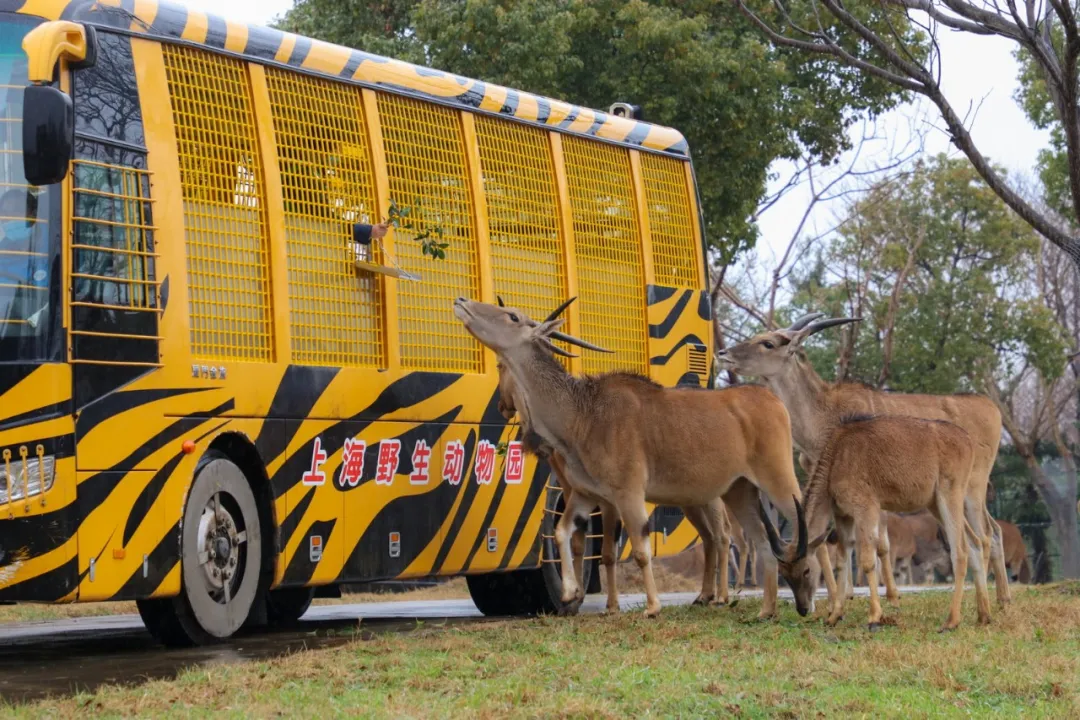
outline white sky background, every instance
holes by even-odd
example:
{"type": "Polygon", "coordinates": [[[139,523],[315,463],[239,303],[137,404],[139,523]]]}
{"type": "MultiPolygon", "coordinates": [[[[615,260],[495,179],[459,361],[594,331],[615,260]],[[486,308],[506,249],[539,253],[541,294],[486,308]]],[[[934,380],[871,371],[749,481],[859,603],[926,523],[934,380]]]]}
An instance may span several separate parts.
{"type": "MultiPolygon", "coordinates": [[[[1013,98],[1017,85],[1017,65],[1012,57],[1013,44],[1002,39],[981,37],[942,30],[939,39],[942,52],[943,88],[946,96],[961,116],[971,107],[978,106],[978,113],[969,124],[978,147],[992,160],[1018,175],[1034,175],[1038,151],[1048,145],[1048,134],[1032,128],[1013,98]]],[[[891,148],[903,148],[908,139],[912,122],[927,131],[926,150],[930,153],[948,152],[954,156],[958,154],[942,131],[925,125],[943,126],[934,107],[925,101],[897,109],[878,120],[875,133],[886,138],[867,147],[859,161],[863,168],[888,163],[891,148]]],[[[792,192],[761,217],[762,238],[757,250],[761,264],[771,266],[786,246],[805,208],[811,192],[805,186],[792,192]]],[[[246,23],[266,24],[292,7],[292,0],[177,0],[183,5],[246,23]]],[[[818,206],[805,230],[804,235],[815,235],[834,225],[838,214],[843,211],[843,201],[818,206]]],[[[779,188],[790,174],[792,165],[778,162],[774,169],[781,177],[773,184],[779,188]]],[[[852,131],[860,134],[864,129],[857,125],[852,131]]]]}

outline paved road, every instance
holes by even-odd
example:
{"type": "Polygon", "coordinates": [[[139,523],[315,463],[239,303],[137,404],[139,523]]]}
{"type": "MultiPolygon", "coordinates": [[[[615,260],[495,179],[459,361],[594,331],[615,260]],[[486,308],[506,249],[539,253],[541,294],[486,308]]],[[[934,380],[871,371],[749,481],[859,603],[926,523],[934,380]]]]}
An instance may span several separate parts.
{"type": "MultiPolygon", "coordinates": [[[[401,632],[416,628],[416,619],[454,624],[480,622],[485,620],[470,600],[407,601],[312,607],[295,630],[245,635],[217,647],[165,651],[150,638],[137,614],[0,625],[0,697],[9,702],[22,702],[46,696],[91,690],[103,684],[136,683],[149,679],[174,677],[183,668],[252,661],[297,651],[341,645],[356,638],[356,633],[341,633],[341,629],[360,627],[361,638],[384,632],[401,632]]],[[[661,594],[661,602],[667,606],[689,604],[696,597],[694,593],[661,594]]],[[[621,607],[628,612],[644,607],[645,595],[622,595],[621,607]]],[[[589,595],[581,612],[600,613],[605,605],[603,595],[589,595]]],[[[941,588],[901,587],[901,592],[909,593],[941,588]]],[[[741,598],[761,597],[761,590],[743,591],[741,598]]],[[[867,595],[867,588],[856,588],[856,595],[867,595]]],[[[780,590],[781,597],[791,598],[790,592],[780,590]]]]}

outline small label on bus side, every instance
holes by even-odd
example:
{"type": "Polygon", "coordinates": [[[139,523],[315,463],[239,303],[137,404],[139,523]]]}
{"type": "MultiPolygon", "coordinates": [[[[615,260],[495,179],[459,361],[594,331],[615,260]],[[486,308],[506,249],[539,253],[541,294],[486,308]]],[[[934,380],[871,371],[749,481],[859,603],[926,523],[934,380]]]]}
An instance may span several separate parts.
{"type": "Polygon", "coordinates": [[[309,537],[309,560],[313,563],[317,563],[322,559],[323,545],[323,538],[320,536],[314,535],[309,537]]]}
{"type": "Polygon", "coordinates": [[[389,535],[389,556],[392,558],[396,558],[400,557],[401,551],[401,537],[399,532],[391,532],[389,535]]]}

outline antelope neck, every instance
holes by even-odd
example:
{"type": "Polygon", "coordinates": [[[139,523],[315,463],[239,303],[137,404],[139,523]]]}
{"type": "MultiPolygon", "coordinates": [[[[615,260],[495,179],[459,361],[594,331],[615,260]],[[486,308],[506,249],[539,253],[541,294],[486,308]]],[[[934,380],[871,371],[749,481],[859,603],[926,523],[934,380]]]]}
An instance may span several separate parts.
{"type": "Polygon", "coordinates": [[[537,343],[530,343],[525,346],[502,353],[502,361],[512,375],[518,391],[515,400],[524,406],[517,409],[527,418],[532,430],[549,442],[566,447],[566,440],[572,433],[573,418],[576,408],[574,389],[577,382],[549,353],[537,343]]]}
{"type": "Polygon", "coordinates": [[[827,435],[823,431],[827,424],[825,401],[827,385],[808,364],[797,358],[792,358],[781,373],[766,379],[768,387],[783,403],[787,409],[791,420],[793,440],[797,448],[816,462],[823,449],[827,435]]]}

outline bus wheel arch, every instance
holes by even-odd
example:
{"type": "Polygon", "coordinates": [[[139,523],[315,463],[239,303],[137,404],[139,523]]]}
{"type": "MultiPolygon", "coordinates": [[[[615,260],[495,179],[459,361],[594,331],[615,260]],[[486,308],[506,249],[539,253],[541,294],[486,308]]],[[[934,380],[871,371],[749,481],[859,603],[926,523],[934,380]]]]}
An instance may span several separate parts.
{"type": "Polygon", "coordinates": [[[172,598],[139,601],[139,610],[148,630],[163,644],[174,646],[204,645],[228,639],[246,623],[273,578],[273,514],[269,484],[258,453],[241,434],[227,433],[216,438],[196,466],[184,505],[179,542],[182,582],[180,595],[172,598]]]}

